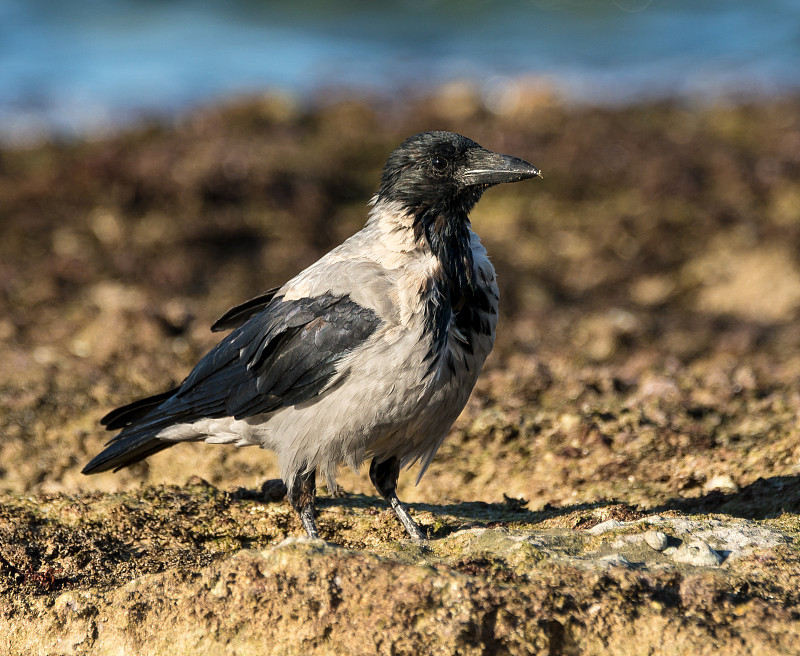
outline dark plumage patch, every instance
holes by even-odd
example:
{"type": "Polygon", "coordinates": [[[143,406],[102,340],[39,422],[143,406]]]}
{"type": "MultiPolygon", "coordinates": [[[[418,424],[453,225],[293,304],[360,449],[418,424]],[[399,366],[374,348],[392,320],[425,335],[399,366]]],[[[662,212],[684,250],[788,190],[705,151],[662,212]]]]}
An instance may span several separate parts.
{"type": "Polygon", "coordinates": [[[174,424],[230,416],[240,419],[311,400],[325,388],[336,373],[341,359],[369,338],[381,322],[374,312],[355,303],[346,296],[324,295],[290,301],[275,299],[224,339],[204,357],[176,390],[129,405],[109,414],[107,427],[124,429],[110,441],[109,446],[86,466],[85,473],[126,466],[170,445],[155,438],[156,433],[174,424]]]}
{"type": "Polygon", "coordinates": [[[449,328],[452,317],[452,308],[442,288],[437,282],[426,300],[424,308],[426,331],[431,334],[431,342],[424,359],[428,365],[425,376],[430,375],[437,365],[442,354],[446,350],[449,328]]]}
{"type": "MultiPolygon", "coordinates": [[[[461,309],[456,312],[454,317],[455,325],[461,333],[467,336],[476,334],[487,335],[491,334],[491,324],[487,316],[496,314],[485,291],[479,287],[473,285],[468,291],[468,296],[465,300],[461,309]]],[[[472,350],[470,343],[468,349],[471,354],[472,350]]]]}
{"type": "MultiPolygon", "coordinates": [[[[428,364],[427,375],[436,367],[442,354],[447,351],[447,347],[462,349],[471,355],[474,350],[472,339],[475,335],[490,335],[492,330],[489,317],[495,313],[486,294],[479,288],[473,286],[467,287],[456,306],[460,309],[454,309],[447,291],[448,287],[436,281],[434,290],[426,302],[425,309],[426,325],[432,336],[431,344],[425,359],[428,364]],[[457,333],[453,342],[448,342],[451,323],[456,327],[457,333]]],[[[447,361],[452,374],[453,372],[453,362],[447,361]]]]}

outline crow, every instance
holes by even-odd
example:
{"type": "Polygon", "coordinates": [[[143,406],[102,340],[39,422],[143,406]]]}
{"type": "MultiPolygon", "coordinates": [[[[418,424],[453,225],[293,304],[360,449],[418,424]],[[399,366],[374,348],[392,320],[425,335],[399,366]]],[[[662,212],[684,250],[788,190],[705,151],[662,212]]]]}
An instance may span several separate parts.
{"type": "Polygon", "coordinates": [[[426,540],[425,534],[398,499],[396,489],[400,469],[420,462],[419,481],[467,401],[495,338],[499,296],[495,272],[477,235],[471,229],[469,214],[486,189],[494,185],[537,177],[541,172],[523,159],[491,152],[461,134],[433,130],[408,137],[388,158],[365,227],[282,286],[274,288],[228,311],[212,327],[213,331],[231,330],[174,389],[115,409],[100,421],[108,430],[119,431],[83,470],[84,475],[124,468],[180,442],[193,441],[241,446],[255,445],[275,451],[289,500],[310,538],[319,538],[315,517],[316,474],[325,475],[330,489],[336,489],[336,469],[343,464],[357,470],[365,459],[371,459],[369,477],[413,540],[426,540]]]}

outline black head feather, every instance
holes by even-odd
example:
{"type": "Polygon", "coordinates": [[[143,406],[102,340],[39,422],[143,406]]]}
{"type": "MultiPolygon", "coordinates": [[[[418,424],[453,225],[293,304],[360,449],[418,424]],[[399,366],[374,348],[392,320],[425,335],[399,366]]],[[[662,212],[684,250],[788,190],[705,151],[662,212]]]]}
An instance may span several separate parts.
{"type": "Polygon", "coordinates": [[[465,185],[461,175],[470,168],[470,152],[488,152],[475,142],[463,136],[450,132],[434,131],[414,135],[405,140],[388,158],[382,174],[381,185],[378,195],[381,200],[400,202],[405,209],[414,214],[434,208],[444,212],[468,213],[479,199],[485,188],[479,185],[465,185]]]}

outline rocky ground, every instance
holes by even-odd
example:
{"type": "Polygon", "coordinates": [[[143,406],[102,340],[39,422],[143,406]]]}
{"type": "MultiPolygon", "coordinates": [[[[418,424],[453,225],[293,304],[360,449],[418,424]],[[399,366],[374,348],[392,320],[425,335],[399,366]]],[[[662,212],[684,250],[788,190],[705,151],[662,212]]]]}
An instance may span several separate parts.
{"type": "Polygon", "coordinates": [[[800,330],[800,101],[700,107],[657,105],[610,110],[568,107],[533,88],[490,112],[470,89],[455,85],[402,108],[346,101],[303,110],[276,96],[196,111],[171,125],[150,125],[101,139],[0,152],[0,652],[28,654],[420,654],[767,654],[800,652],[800,330]],[[525,157],[543,170],[544,180],[492,189],[472,216],[499,273],[502,301],[498,343],[471,400],[419,486],[414,471],[401,475],[400,493],[432,538],[427,548],[410,544],[362,473],[342,471],[343,498],[321,495],[319,524],[327,543],[296,541],[302,529],[281,494],[274,458],[264,451],[183,444],[118,474],[82,477],[79,469],[107,440],[96,422],[112,407],[177,383],[216,338],[207,327],[231,305],[282,282],[361,226],[384,156],[408,134],[434,128],[460,131],[493,149],[525,157]]]}

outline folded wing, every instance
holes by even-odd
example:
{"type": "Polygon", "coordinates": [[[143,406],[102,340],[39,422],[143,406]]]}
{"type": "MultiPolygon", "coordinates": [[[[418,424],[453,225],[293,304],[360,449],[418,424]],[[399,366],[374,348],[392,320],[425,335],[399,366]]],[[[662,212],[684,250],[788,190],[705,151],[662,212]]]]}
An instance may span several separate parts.
{"type": "MultiPolygon", "coordinates": [[[[325,295],[286,301],[283,297],[273,298],[264,304],[256,299],[243,304],[238,319],[249,312],[248,318],[204,357],[179,387],[168,392],[124,406],[108,414],[102,421],[108,429],[123,429],[108,444],[107,448],[86,465],[84,474],[125,467],[173,444],[157,439],[158,432],[178,423],[190,423],[206,418],[232,417],[241,419],[312,400],[347,372],[342,361],[372,336],[381,321],[375,312],[356,303],[347,296],[325,295]]],[[[235,308],[222,318],[234,315],[235,308]]]]}

